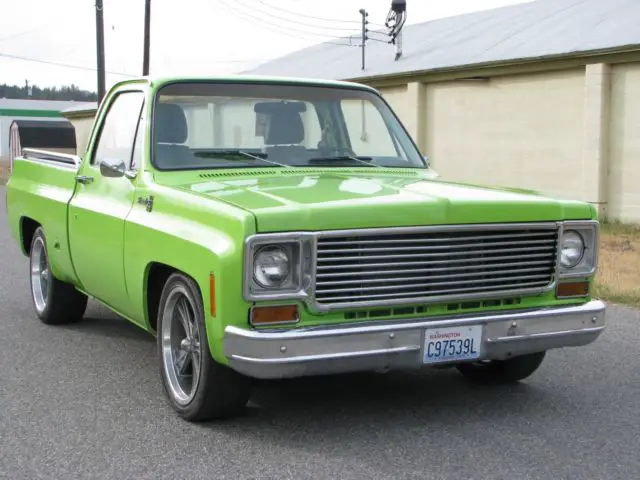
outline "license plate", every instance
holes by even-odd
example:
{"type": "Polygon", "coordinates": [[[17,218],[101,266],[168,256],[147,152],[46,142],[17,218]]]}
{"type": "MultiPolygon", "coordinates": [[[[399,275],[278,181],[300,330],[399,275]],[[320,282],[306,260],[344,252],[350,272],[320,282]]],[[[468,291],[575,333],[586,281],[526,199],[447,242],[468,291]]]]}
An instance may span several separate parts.
{"type": "Polygon", "coordinates": [[[423,357],[423,363],[428,364],[457,361],[472,360],[480,357],[480,353],[482,338],[482,325],[473,325],[475,326],[454,327],[427,329],[425,333],[425,339],[423,357]]]}

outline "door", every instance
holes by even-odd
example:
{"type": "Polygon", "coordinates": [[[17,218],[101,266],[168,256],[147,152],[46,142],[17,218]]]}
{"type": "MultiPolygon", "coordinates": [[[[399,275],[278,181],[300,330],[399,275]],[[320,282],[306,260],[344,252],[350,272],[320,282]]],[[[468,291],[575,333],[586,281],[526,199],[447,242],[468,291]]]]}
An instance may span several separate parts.
{"type": "Polygon", "coordinates": [[[130,172],[132,167],[139,166],[140,149],[136,137],[141,140],[144,132],[137,132],[142,116],[144,101],[143,91],[120,91],[112,97],[100,130],[87,151],[87,156],[78,173],[76,191],[69,206],[69,235],[71,255],[77,276],[86,292],[124,314],[131,309],[125,280],[124,265],[124,229],[125,221],[133,205],[136,179],[130,175],[115,177],[101,175],[100,163],[124,161],[126,171],[130,172]]]}

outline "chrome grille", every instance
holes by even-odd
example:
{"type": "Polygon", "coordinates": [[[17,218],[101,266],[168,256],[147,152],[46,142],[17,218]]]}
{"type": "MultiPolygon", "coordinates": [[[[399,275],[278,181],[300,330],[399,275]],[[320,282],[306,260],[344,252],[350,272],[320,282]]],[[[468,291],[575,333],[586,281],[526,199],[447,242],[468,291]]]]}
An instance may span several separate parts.
{"type": "Polygon", "coordinates": [[[392,231],[336,232],[321,235],[317,241],[315,296],[318,305],[342,306],[402,303],[440,298],[447,299],[492,297],[517,292],[540,292],[553,283],[556,263],[558,229],[555,224],[514,226],[506,224],[455,228],[404,229],[392,231]]]}

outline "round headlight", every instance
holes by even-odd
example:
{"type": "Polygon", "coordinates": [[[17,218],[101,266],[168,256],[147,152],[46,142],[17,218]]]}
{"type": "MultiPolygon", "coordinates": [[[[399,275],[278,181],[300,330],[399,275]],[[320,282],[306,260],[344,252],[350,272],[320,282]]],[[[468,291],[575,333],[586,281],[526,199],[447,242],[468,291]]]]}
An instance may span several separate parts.
{"type": "Polygon", "coordinates": [[[288,255],[282,248],[275,246],[268,246],[261,249],[257,252],[254,258],[254,278],[259,285],[265,288],[271,288],[280,286],[288,278],[290,270],[290,263],[288,255]]]}
{"type": "Polygon", "coordinates": [[[579,264],[584,254],[585,248],[584,241],[581,235],[574,231],[566,231],[562,237],[561,250],[561,265],[565,268],[572,268],[579,264]]]}

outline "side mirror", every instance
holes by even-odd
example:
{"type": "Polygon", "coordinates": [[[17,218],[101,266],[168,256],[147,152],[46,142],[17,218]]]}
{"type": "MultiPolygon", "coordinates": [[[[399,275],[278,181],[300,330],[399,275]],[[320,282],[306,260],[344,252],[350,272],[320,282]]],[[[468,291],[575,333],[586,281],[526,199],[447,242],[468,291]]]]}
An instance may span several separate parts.
{"type": "Polygon", "coordinates": [[[100,172],[102,176],[111,178],[115,178],[124,176],[126,169],[124,161],[116,159],[103,158],[100,162],[100,172]]]}

